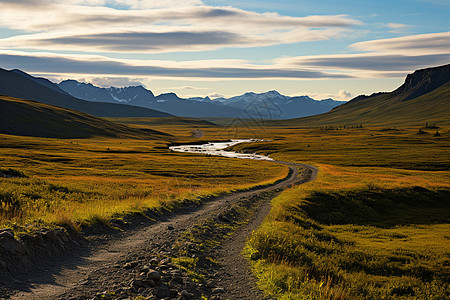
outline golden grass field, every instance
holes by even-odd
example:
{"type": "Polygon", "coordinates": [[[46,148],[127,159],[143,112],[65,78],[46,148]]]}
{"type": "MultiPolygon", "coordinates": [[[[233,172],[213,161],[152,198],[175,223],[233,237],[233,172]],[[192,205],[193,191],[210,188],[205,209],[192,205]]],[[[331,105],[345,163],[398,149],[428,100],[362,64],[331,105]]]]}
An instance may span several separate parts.
{"type": "Polygon", "coordinates": [[[192,141],[189,128],[171,128],[166,126],[166,131],[172,131],[176,136],[170,138],[170,142],[163,140],[115,139],[96,138],[82,139],[54,139],[0,135],[0,168],[4,171],[11,169],[24,173],[26,177],[0,178],[0,227],[15,227],[18,231],[31,228],[30,224],[38,227],[51,224],[60,225],[69,225],[76,228],[83,224],[99,221],[107,223],[113,216],[118,217],[123,214],[151,209],[173,208],[177,204],[188,201],[197,201],[203,197],[273,182],[286,176],[289,169],[274,163],[232,159],[170,152],[167,145],[175,141],[192,141]]]}
{"type": "Polygon", "coordinates": [[[37,227],[51,224],[77,226],[94,222],[108,222],[111,217],[151,209],[171,208],[186,201],[195,201],[201,197],[272,182],[287,175],[287,168],[268,162],[232,159],[170,152],[166,146],[173,142],[224,140],[231,138],[265,138],[264,142],[235,145],[233,150],[268,154],[274,159],[312,164],[321,170],[316,181],[285,190],[272,202],[272,210],[262,226],[251,237],[245,251],[250,258],[261,287],[277,299],[449,299],[450,234],[450,134],[447,128],[422,128],[418,126],[391,128],[344,128],[330,127],[306,128],[249,124],[241,122],[221,126],[174,119],[113,119],[140,128],[149,128],[174,135],[167,140],[108,139],[102,138],[76,139],[51,139],[0,135],[0,167],[4,170],[10,168],[23,172],[27,177],[1,178],[0,225],[24,229],[28,223],[37,227]],[[201,129],[205,134],[200,140],[190,137],[192,129],[201,129]]]}
{"type": "Polygon", "coordinates": [[[335,130],[286,128],[267,129],[274,137],[274,142],[236,145],[234,149],[270,154],[276,159],[309,163],[319,167],[319,175],[316,181],[286,190],[272,202],[272,210],[262,226],[250,239],[246,250],[262,288],[277,299],[447,299],[450,295],[449,281],[450,277],[450,168],[450,133],[443,128],[439,130],[441,137],[434,136],[436,129],[423,129],[426,133],[418,134],[419,127],[391,130],[384,128],[368,128],[335,130]]]}

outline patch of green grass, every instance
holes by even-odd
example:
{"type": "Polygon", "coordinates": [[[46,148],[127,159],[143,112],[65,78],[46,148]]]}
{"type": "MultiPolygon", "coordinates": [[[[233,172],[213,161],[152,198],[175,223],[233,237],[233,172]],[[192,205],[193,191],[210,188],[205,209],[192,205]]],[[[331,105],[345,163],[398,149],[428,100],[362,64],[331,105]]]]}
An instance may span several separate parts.
{"type": "Polygon", "coordinates": [[[190,257],[180,257],[176,258],[173,258],[172,261],[181,269],[185,271],[192,280],[196,282],[200,282],[204,279],[205,275],[197,271],[196,271],[199,258],[197,256],[196,258],[190,257]]]}

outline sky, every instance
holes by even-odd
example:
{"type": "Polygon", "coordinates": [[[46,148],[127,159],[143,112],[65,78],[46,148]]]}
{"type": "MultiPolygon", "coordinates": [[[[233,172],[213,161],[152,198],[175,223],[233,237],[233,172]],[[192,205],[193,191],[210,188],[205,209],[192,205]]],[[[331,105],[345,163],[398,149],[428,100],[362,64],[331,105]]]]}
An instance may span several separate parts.
{"type": "Polygon", "coordinates": [[[349,0],[261,0],[257,1],[189,0],[0,0],[0,67],[6,69],[20,69],[33,75],[45,77],[57,82],[66,79],[74,79],[104,87],[115,86],[143,85],[157,94],[172,91],[183,97],[205,96],[216,97],[229,97],[249,92],[261,92],[276,90],[285,95],[307,95],[317,99],[332,98],[338,100],[348,100],[357,95],[393,90],[403,82],[405,76],[415,70],[450,63],[450,0],[385,0],[371,1],[349,0]]]}

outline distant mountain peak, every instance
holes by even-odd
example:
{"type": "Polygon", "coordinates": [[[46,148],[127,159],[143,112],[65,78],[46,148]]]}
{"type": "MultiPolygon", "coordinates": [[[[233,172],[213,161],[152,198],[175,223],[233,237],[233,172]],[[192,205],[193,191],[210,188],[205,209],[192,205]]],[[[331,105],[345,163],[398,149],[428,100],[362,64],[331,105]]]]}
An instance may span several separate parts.
{"type": "Polygon", "coordinates": [[[274,90],[270,90],[272,91],[266,91],[268,92],[262,94],[271,95],[281,95],[278,91],[274,90]]]}
{"type": "Polygon", "coordinates": [[[159,95],[162,96],[160,95],[170,96],[175,96],[179,97],[175,94],[177,93],[171,92],[166,92],[168,93],[163,93],[159,95]]]}

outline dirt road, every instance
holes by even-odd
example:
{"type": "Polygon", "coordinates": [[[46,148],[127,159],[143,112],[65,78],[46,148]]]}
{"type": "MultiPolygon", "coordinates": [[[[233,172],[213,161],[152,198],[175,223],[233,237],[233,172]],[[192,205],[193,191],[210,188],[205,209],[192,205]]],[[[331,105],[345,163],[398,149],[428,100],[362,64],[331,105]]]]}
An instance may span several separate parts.
{"type": "MultiPolygon", "coordinates": [[[[202,294],[211,299],[264,299],[262,293],[256,288],[255,281],[241,252],[247,238],[260,224],[270,209],[270,201],[277,193],[267,196],[267,192],[280,191],[290,186],[314,180],[318,170],[312,166],[282,162],[276,162],[288,166],[291,171],[287,177],[274,185],[224,196],[197,207],[182,208],[171,214],[166,214],[156,222],[142,220],[139,228],[121,233],[104,234],[101,240],[86,248],[46,263],[44,268],[31,274],[25,274],[4,283],[11,290],[15,290],[10,299],[135,299],[138,295],[144,299],[201,299],[202,294]],[[188,276],[189,269],[180,268],[180,264],[189,264],[189,260],[199,260],[195,248],[185,252],[192,256],[174,262],[180,254],[180,247],[177,243],[186,233],[206,220],[222,215],[243,199],[260,199],[265,192],[265,198],[254,208],[255,212],[247,224],[236,230],[234,235],[213,248],[210,259],[215,261],[211,268],[211,273],[200,282],[191,281],[195,276],[188,276]],[[299,168],[306,170],[299,176],[299,168]],[[157,276],[149,280],[151,274],[157,276]]],[[[180,246],[189,249],[189,242],[180,246]]]]}

